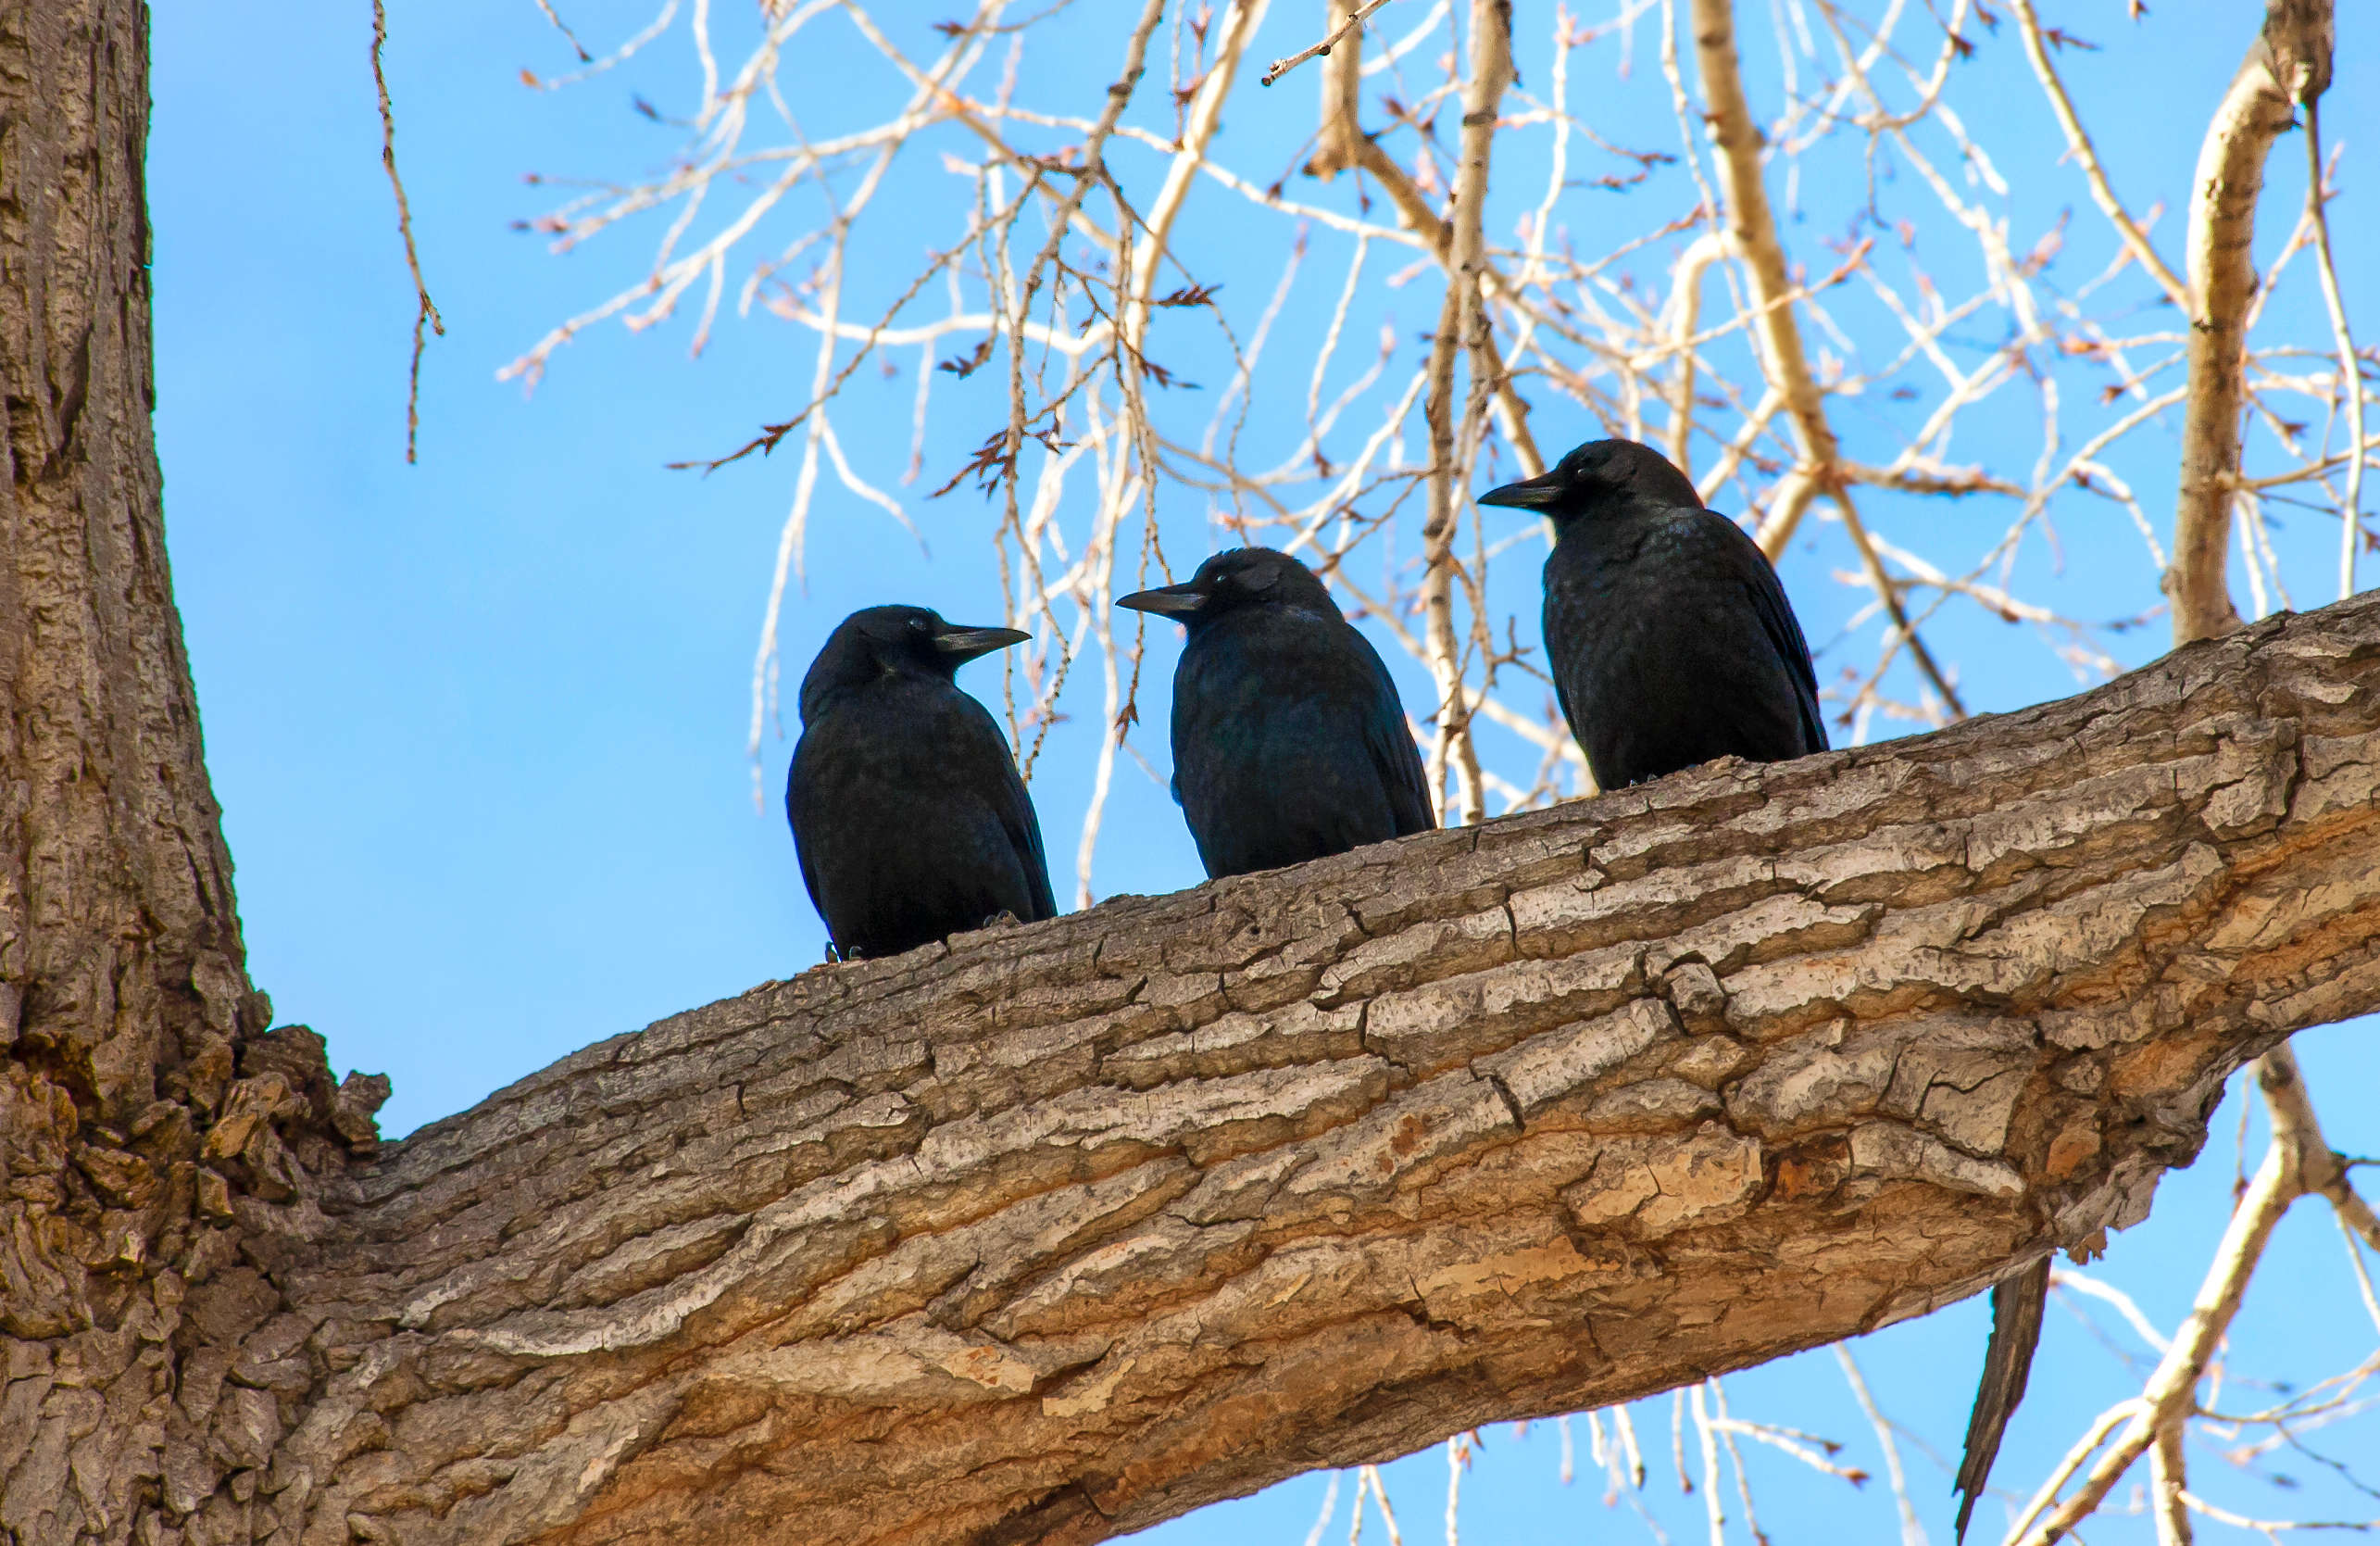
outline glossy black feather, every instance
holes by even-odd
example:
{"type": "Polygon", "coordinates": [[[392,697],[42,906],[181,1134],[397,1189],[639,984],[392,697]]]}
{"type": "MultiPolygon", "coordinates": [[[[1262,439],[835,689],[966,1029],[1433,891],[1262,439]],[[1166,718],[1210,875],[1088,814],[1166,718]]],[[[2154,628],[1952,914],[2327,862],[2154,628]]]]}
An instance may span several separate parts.
{"type": "Polygon", "coordinates": [[[1174,681],[1171,729],[1175,793],[1209,875],[1223,876],[1284,866],[1435,827],[1426,777],[1392,678],[1372,644],[1345,619],[1319,579],[1296,559],[1266,549],[1243,549],[1214,556],[1184,584],[1121,598],[1120,603],[1180,618],[1189,634],[1174,681]]]}
{"type": "Polygon", "coordinates": [[[1774,571],[1756,544],[1732,522],[1702,508],[1690,482],[1656,452],[1629,441],[1601,441],[1581,446],[1543,476],[1483,495],[1483,501],[1538,509],[1556,523],[1557,543],[1545,566],[1544,636],[1558,698],[1600,786],[1615,789],[1730,754],[1754,760],[1783,760],[1828,748],[1808,645],[1774,571]]]}
{"type": "Polygon", "coordinates": [[[2008,1423],[2023,1398],[2044,1317],[2051,1268],[2049,1257],[2045,1256],[1995,1286],[1992,1294],[1993,1324],[1954,1489],[1961,1496],[1955,1527],[1957,1540],[1962,1542],[1973,1512],[1986,1485],[2008,1423]]]}
{"type": "Polygon", "coordinates": [[[1002,630],[955,630],[923,608],[879,607],[855,613],[836,629],[804,679],[800,705],[804,727],[789,769],[785,803],[806,886],[842,956],[892,955],[985,924],[1004,912],[1033,922],[1057,913],[1036,815],[999,727],[980,703],[955,686],[956,666],[975,653],[1023,636],[1002,630]],[[947,640],[967,638],[955,656],[947,640]]]}

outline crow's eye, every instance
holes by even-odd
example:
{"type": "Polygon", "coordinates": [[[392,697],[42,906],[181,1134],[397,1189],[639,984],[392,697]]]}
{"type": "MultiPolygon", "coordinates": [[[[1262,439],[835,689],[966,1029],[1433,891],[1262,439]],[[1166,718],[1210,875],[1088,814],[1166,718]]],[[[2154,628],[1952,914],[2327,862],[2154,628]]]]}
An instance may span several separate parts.
{"type": "Polygon", "coordinates": [[[908,624],[909,630],[913,633],[922,635],[929,632],[929,624],[921,618],[912,618],[908,624]]]}

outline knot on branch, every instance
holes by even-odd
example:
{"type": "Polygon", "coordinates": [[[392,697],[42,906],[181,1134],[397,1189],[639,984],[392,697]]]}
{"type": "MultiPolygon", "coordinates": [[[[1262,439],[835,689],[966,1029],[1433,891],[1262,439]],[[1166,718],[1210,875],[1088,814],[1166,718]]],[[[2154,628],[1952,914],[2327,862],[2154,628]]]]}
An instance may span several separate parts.
{"type": "Polygon", "coordinates": [[[2272,77],[2294,103],[2307,104],[2324,94],[2332,81],[2336,15],[2328,0],[2269,0],[2259,43],[2272,77]]]}
{"type": "Polygon", "coordinates": [[[374,1114],[390,1094],[390,1081],[382,1075],[352,1074],[343,1085],[333,1081],[322,1037],[304,1025],[290,1025],[250,1040],[240,1049],[239,1069],[199,1147],[195,1198],[202,1215],[236,1224],[272,1263],[320,1238],[330,1227],[321,1205],[344,1173],[349,1157],[369,1158],[378,1151],[379,1138],[374,1114]]]}

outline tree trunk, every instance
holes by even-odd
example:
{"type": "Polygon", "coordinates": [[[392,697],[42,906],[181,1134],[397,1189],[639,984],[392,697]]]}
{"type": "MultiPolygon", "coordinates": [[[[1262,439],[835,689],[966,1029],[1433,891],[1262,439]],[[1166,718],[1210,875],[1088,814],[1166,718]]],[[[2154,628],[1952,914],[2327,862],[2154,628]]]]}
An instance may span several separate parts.
{"type": "Polygon", "coordinates": [[[193,1274],[229,1246],[194,1225],[198,1132],[227,1092],[243,1031],[261,1031],[269,1009],[249,990],[224,849],[166,566],[155,448],[144,163],[148,103],[145,14],[138,0],[9,0],[0,6],[0,390],[5,390],[6,480],[0,486],[0,1537],[22,1542],[124,1538],[155,1478],[176,1383],[175,1310],[193,1274]]]}
{"type": "Polygon", "coordinates": [[[2083,698],[1915,739],[1761,768],[1729,761],[1616,796],[819,972],[599,1045],[375,1156],[370,1079],[334,1092],[310,1032],[278,1030],[248,987],[160,542],[141,201],[145,19],[133,0],[0,0],[0,357],[10,408],[0,573],[6,811],[0,858],[0,1537],[29,1542],[944,1541],[1094,1541],[1312,1466],[1397,1454],[1472,1423],[1617,1401],[1924,1312],[2053,1247],[2087,1249],[2144,1213],[2161,1171],[2195,1155],[2223,1075],[2292,1030],[2380,1004],[2380,601],[2363,600],[2207,642],[2083,698]]]}

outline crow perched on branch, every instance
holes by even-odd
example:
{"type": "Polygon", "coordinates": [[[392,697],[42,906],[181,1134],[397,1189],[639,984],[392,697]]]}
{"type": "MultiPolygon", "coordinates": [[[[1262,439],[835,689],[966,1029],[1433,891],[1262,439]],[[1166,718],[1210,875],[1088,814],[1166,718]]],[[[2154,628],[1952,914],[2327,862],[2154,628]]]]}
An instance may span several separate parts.
{"type": "Polygon", "coordinates": [[[804,677],[798,704],[804,727],[790,766],[785,804],[805,883],[841,958],[890,956],[983,924],[1005,913],[1028,923],[1057,914],[1037,817],[1001,731],[987,710],[954,685],[958,666],[1029,636],[1013,629],[952,625],[926,608],[881,606],[855,612],[835,629],[804,677]]]}
{"type": "Polygon", "coordinates": [[[1171,724],[1175,790],[1208,874],[1217,877],[1285,866],[1435,827],[1426,778],[1393,681],[1371,643],[1345,619],[1320,579],[1294,558],[1265,548],[1245,548],[1211,556],[1186,583],[1127,595],[1115,604],[1182,621],[1189,636],[1175,676],[1171,724]]]}
{"type": "Polygon", "coordinates": [[[1544,570],[1543,633],[1559,700],[1599,786],[1612,790],[1732,753],[1755,761],[1783,760],[1828,748],[1812,666],[1802,630],[1767,558],[1734,522],[1704,509],[1691,481],[1656,451],[1632,441],[1610,439],[1583,444],[1541,475],[1479,495],[1479,503],[1534,509],[1554,522],[1558,540],[1544,570]]]}
{"type": "MultiPolygon", "coordinates": [[[[1704,509],[1691,480],[1659,453],[1636,442],[1610,438],[1581,445],[1542,475],[1480,495],[1479,503],[1534,509],[1555,523],[1556,545],[1545,566],[1543,633],[1559,699],[1600,787],[1616,789],[1732,753],[1752,760],[1781,760],[1828,749],[1812,665],[1803,633],[1767,557],[1733,522],[1704,509]]],[[[1955,1488],[1962,1496],[1956,1527],[1961,1540],[1987,1478],[2008,1421],[2022,1399],[2040,1327],[2049,1270],[2046,1259],[1995,1288],[1993,1328],[1955,1488]]]]}

